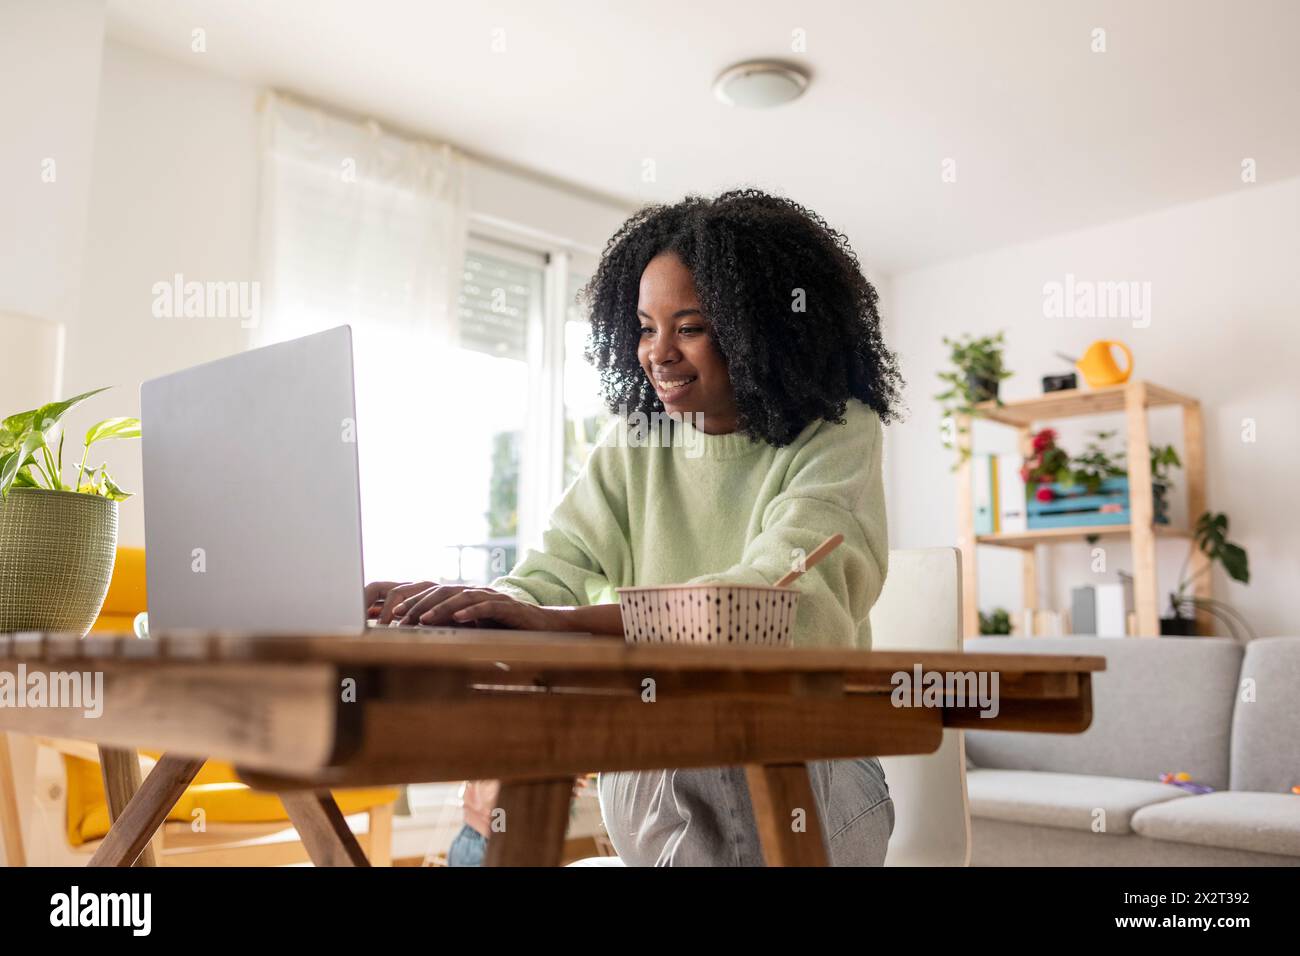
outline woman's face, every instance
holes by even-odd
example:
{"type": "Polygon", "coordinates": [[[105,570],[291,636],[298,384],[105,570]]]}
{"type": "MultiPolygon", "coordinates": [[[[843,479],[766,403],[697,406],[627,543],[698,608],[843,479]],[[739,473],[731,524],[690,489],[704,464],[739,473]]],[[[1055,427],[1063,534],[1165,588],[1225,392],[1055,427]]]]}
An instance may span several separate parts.
{"type": "Polygon", "coordinates": [[[704,417],[701,430],[713,434],[733,432],[737,424],[737,410],[726,365],[711,336],[711,324],[702,314],[691,272],[674,252],[665,252],[654,257],[646,267],[640,280],[638,310],[641,331],[638,352],[640,364],[668,413],[672,415],[701,413],[704,417]]]}

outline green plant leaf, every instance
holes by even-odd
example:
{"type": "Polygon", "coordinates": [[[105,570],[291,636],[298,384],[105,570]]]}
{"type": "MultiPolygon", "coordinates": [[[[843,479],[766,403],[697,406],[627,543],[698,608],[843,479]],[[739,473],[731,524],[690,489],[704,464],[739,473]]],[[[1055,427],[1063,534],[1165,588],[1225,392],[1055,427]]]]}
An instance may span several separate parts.
{"type": "Polygon", "coordinates": [[[1209,512],[1205,512],[1198,518],[1195,529],[1194,538],[1196,546],[1210,555],[1212,549],[1222,543],[1223,537],[1213,514],[1209,512]]]}
{"type": "Polygon", "coordinates": [[[12,415],[6,418],[0,424],[0,440],[6,441],[10,448],[16,447],[26,433],[30,430],[32,422],[37,414],[37,409],[12,415]]]}
{"type": "Polygon", "coordinates": [[[104,420],[92,426],[87,432],[84,444],[88,446],[100,440],[132,438],[139,438],[141,434],[140,422],[138,418],[118,417],[104,420]]]}
{"type": "Polygon", "coordinates": [[[43,433],[39,431],[29,431],[20,446],[0,459],[0,498],[6,497],[20,470],[27,465],[34,453],[45,445],[45,438],[43,433]]]}
{"type": "Polygon", "coordinates": [[[104,463],[96,467],[85,470],[83,480],[77,489],[78,493],[107,498],[117,501],[124,501],[132,495],[117,486],[108,471],[107,464],[104,463]]]}
{"type": "Polygon", "coordinates": [[[111,388],[111,386],[105,386],[81,394],[65,400],[49,403],[36,410],[33,414],[32,426],[48,430],[52,424],[57,423],[68,410],[85,400],[111,388]]]}
{"type": "Polygon", "coordinates": [[[1200,516],[1196,523],[1194,535],[1195,547],[1199,548],[1212,562],[1216,560],[1222,564],[1227,574],[1234,580],[1244,583],[1249,583],[1249,570],[1247,553],[1239,546],[1226,540],[1229,521],[1225,513],[1212,513],[1207,511],[1200,516]]]}
{"type": "Polygon", "coordinates": [[[0,455],[0,498],[7,497],[8,489],[13,484],[14,478],[10,478],[6,484],[3,477],[9,474],[11,467],[15,478],[19,469],[17,461],[19,453],[16,449],[0,455]]]}
{"type": "Polygon", "coordinates": [[[33,428],[38,428],[44,432],[49,432],[69,409],[83,401],[111,387],[106,386],[63,400],[46,404],[37,409],[11,416],[1,423],[4,429],[13,433],[24,433],[33,428]]]}
{"type": "Polygon", "coordinates": [[[123,490],[113,481],[106,468],[101,468],[98,484],[99,494],[103,497],[116,501],[124,501],[132,495],[123,490]]]}
{"type": "Polygon", "coordinates": [[[19,468],[11,487],[21,487],[40,488],[39,484],[31,473],[29,465],[28,467],[19,468]]]}
{"type": "Polygon", "coordinates": [[[1225,570],[1232,579],[1242,583],[1249,583],[1249,577],[1248,558],[1246,552],[1240,546],[1230,543],[1225,543],[1221,549],[1218,556],[1225,570]]]}

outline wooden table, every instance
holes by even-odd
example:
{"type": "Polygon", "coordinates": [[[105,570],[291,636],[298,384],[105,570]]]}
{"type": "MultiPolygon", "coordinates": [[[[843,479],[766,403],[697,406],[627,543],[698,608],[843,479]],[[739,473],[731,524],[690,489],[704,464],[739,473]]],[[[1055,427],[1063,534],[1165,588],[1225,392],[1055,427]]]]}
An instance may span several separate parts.
{"type": "Polygon", "coordinates": [[[365,857],[328,788],[471,779],[502,779],[499,802],[507,827],[488,842],[489,865],[556,865],[560,858],[574,776],[593,771],[745,765],[766,861],[771,865],[826,864],[806,760],[934,752],[945,727],[1077,733],[1091,724],[1091,673],[1105,669],[1104,658],[1077,656],[629,646],[620,639],[585,635],[456,629],[426,634],[394,629],[359,637],[215,635],[162,636],[152,639],[26,634],[0,636],[0,672],[103,672],[103,714],[96,720],[75,709],[0,709],[0,730],[93,740],[105,747],[162,749],[164,757],[123,806],[91,865],[131,866],[208,756],[231,761],[247,784],[279,793],[315,864],[366,865],[365,857]],[[976,706],[898,707],[891,702],[895,673],[922,671],[999,674],[1000,708],[996,718],[982,718],[976,706]],[[794,807],[809,817],[802,833],[786,825],[794,807]]]}

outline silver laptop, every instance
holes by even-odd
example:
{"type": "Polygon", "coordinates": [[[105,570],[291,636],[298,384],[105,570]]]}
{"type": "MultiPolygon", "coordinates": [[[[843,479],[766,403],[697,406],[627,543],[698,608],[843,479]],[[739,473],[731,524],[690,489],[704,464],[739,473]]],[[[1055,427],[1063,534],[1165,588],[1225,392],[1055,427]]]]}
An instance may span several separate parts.
{"type": "Polygon", "coordinates": [[[231,630],[265,633],[360,633],[366,625],[351,331],[345,326],[303,338],[251,351],[145,382],[141,387],[144,507],[150,633],[231,630]]]}

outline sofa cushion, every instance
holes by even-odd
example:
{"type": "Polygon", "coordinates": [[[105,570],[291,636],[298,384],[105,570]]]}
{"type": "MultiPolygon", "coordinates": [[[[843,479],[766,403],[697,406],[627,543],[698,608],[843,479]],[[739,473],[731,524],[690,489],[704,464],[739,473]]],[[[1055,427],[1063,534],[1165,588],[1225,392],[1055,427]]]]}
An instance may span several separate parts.
{"type": "Polygon", "coordinates": [[[1189,795],[1180,788],[1159,783],[1102,776],[988,769],[975,769],[967,774],[971,816],[1021,823],[1116,834],[1132,833],[1131,820],[1136,811],[1155,803],[1180,799],[1189,795]]]}
{"type": "Polygon", "coordinates": [[[981,867],[993,866],[1108,867],[1298,867],[1300,857],[1190,844],[1150,838],[1134,833],[1114,835],[975,817],[971,821],[971,865],[981,867]]]}
{"type": "Polygon", "coordinates": [[[1231,789],[1235,791],[1255,791],[1267,793],[1288,793],[1293,786],[1300,785],[1300,677],[1300,638],[1256,639],[1247,644],[1238,685],[1231,738],[1231,789]]]}
{"type": "Polygon", "coordinates": [[[1234,640],[1219,638],[1126,638],[1067,637],[1063,638],[977,638],[965,642],[967,652],[1070,654],[1104,656],[1108,669],[1092,675],[1093,722],[1083,734],[966,731],[967,751],[980,768],[1051,771],[1056,773],[1101,775],[1156,783],[1163,772],[1188,772],[1194,780],[1221,790],[1229,785],[1229,743],[1242,649],[1234,640]]]}
{"type": "Polygon", "coordinates": [[[1133,815],[1132,828],[1144,837],[1198,845],[1296,856],[1300,858],[1300,796],[1291,794],[1244,792],[1218,792],[1145,807],[1133,815]]]}

